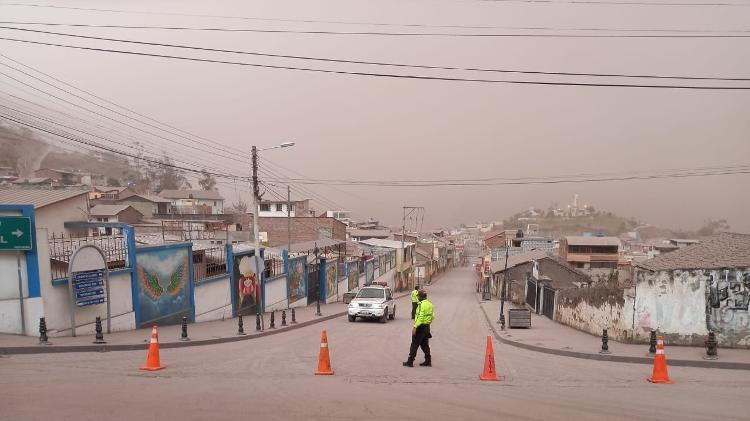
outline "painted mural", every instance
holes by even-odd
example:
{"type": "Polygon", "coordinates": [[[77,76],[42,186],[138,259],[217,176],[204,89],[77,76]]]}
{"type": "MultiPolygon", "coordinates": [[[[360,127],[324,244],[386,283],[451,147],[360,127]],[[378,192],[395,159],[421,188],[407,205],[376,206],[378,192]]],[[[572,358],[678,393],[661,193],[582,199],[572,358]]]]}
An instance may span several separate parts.
{"type": "Polygon", "coordinates": [[[745,272],[741,270],[716,270],[705,273],[707,277],[706,286],[706,306],[708,329],[720,332],[726,329],[737,330],[743,330],[747,333],[750,320],[748,313],[750,309],[750,272],[745,272]]]}
{"type": "Polygon", "coordinates": [[[375,277],[374,260],[370,259],[365,262],[365,268],[366,278],[365,284],[367,285],[371,285],[374,281],[375,277]]]}
{"type": "Polygon", "coordinates": [[[190,279],[190,267],[189,250],[186,246],[178,248],[166,248],[148,249],[137,252],[136,267],[138,290],[139,328],[148,327],[154,325],[162,325],[177,324],[181,322],[182,317],[192,318],[192,291],[190,279]]]}
{"type": "Polygon", "coordinates": [[[353,291],[354,289],[358,288],[359,275],[358,266],[358,261],[348,262],[348,283],[349,291],[353,291]]]}
{"type": "Polygon", "coordinates": [[[234,301],[236,308],[236,314],[247,315],[255,314],[257,310],[257,303],[259,303],[261,298],[260,282],[258,278],[256,260],[252,252],[248,255],[236,255],[234,258],[233,278],[232,283],[233,289],[234,301]]]}
{"type": "Polygon", "coordinates": [[[289,285],[289,303],[291,304],[306,297],[306,284],[305,273],[306,259],[305,256],[289,260],[289,275],[288,279],[289,285]]]}
{"type": "Polygon", "coordinates": [[[337,263],[334,259],[329,262],[326,262],[326,271],[325,275],[326,281],[326,297],[331,298],[337,295],[337,263]]]}

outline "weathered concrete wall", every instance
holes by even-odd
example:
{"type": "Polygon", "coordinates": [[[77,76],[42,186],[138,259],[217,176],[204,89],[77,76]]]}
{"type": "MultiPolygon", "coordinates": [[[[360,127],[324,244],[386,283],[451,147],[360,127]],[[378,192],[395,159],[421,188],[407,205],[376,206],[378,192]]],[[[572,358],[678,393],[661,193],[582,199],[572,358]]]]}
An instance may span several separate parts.
{"type": "Polygon", "coordinates": [[[603,330],[607,328],[609,337],[621,341],[628,340],[630,329],[624,314],[625,300],[625,289],[603,286],[598,286],[589,288],[558,290],[556,297],[555,320],[572,327],[596,335],[601,335],[603,330]]]}
{"type": "Polygon", "coordinates": [[[202,322],[216,320],[222,320],[232,317],[232,304],[229,275],[227,274],[219,277],[215,277],[207,281],[201,281],[196,283],[194,292],[195,294],[195,322],[202,322]]]}
{"type": "Polygon", "coordinates": [[[748,305],[750,301],[750,268],[733,268],[735,269],[679,271],[681,270],[656,272],[638,271],[636,278],[635,299],[635,308],[627,311],[627,317],[634,318],[634,329],[636,340],[646,340],[651,329],[657,330],[661,334],[671,343],[677,344],[702,346],[710,329],[716,333],[720,346],[731,347],[750,347],[750,318],[748,314],[748,305]]]}

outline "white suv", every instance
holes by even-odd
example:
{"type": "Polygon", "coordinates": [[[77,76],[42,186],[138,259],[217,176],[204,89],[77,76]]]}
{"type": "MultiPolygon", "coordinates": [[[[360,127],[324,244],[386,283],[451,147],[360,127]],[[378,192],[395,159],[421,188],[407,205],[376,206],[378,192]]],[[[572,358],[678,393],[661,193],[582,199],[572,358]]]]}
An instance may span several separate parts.
{"type": "Polygon", "coordinates": [[[356,321],[357,317],[366,318],[378,318],[381,323],[386,323],[388,319],[392,320],[395,318],[396,308],[390,287],[371,285],[362,288],[348,305],[348,320],[352,322],[356,321]]]}

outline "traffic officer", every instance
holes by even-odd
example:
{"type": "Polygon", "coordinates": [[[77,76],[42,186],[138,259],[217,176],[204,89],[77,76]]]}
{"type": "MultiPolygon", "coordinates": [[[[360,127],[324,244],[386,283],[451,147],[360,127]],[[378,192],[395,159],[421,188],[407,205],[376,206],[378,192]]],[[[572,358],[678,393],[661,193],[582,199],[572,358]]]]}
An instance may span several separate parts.
{"type": "Polygon", "coordinates": [[[419,304],[418,294],[419,292],[419,285],[417,284],[414,289],[411,293],[412,308],[411,313],[411,319],[415,319],[415,316],[416,310],[419,304]]]}
{"type": "Polygon", "coordinates": [[[413,363],[416,357],[417,349],[421,347],[425,357],[425,361],[419,365],[431,367],[431,356],[429,344],[429,340],[432,336],[430,332],[430,326],[434,318],[433,304],[427,298],[427,294],[424,290],[418,291],[419,304],[416,313],[415,322],[412,331],[412,340],[410,348],[410,352],[407,361],[402,364],[407,367],[413,367],[413,363]]]}

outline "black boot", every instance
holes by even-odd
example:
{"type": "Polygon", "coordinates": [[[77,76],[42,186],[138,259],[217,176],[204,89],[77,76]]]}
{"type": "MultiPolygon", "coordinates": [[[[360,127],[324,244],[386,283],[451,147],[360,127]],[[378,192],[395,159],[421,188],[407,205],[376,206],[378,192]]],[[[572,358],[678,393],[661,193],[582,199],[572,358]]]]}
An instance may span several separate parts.
{"type": "Polygon", "coordinates": [[[403,362],[402,365],[406,367],[414,367],[413,362],[414,361],[405,361],[407,362],[403,362]]]}
{"type": "Polygon", "coordinates": [[[427,367],[431,367],[431,360],[425,360],[424,362],[419,364],[421,366],[427,367]]]}

